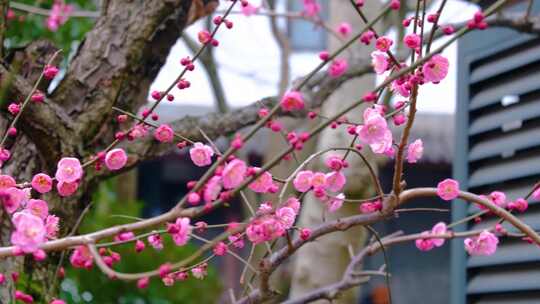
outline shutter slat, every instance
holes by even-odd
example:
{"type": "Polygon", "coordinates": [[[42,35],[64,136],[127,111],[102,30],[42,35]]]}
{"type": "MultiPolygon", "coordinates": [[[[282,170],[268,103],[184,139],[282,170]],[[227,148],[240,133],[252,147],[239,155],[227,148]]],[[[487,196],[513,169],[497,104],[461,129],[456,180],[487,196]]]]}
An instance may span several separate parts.
{"type": "Polygon", "coordinates": [[[537,71],[529,73],[523,73],[519,76],[512,75],[514,74],[509,72],[508,79],[501,83],[494,83],[488,88],[478,93],[471,99],[470,106],[470,110],[476,110],[483,107],[494,104],[499,103],[504,96],[511,95],[519,95],[528,93],[538,88],[538,80],[540,77],[540,71],[537,71]]]}
{"type": "Polygon", "coordinates": [[[514,52],[496,60],[492,60],[474,69],[471,74],[471,83],[473,84],[482,81],[500,74],[531,63],[540,59],[540,45],[537,44],[532,46],[528,49],[518,53],[514,52]]]}
{"type": "Polygon", "coordinates": [[[469,130],[469,135],[474,135],[489,131],[500,129],[503,125],[518,121],[525,121],[534,118],[540,117],[540,99],[537,99],[531,102],[524,103],[520,101],[518,104],[504,108],[502,105],[500,110],[496,112],[487,114],[472,120],[469,130]]]}
{"type": "Polygon", "coordinates": [[[477,294],[497,292],[509,292],[533,290],[540,290],[540,269],[537,264],[536,267],[527,266],[513,267],[505,267],[483,268],[476,273],[470,280],[466,291],[470,294],[477,294]]]}
{"type": "Polygon", "coordinates": [[[537,174],[540,172],[540,154],[532,155],[521,157],[517,157],[504,160],[498,160],[482,166],[472,172],[469,178],[469,187],[477,187],[489,184],[496,183],[529,176],[537,174]]]}

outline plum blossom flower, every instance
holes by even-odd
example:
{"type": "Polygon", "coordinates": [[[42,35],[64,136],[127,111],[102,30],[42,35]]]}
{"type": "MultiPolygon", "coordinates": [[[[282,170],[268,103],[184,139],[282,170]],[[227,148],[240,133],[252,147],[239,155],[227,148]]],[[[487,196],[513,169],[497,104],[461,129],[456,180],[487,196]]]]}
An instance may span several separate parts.
{"type": "Polygon", "coordinates": [[[413,49],[417,49],[420,46],[421,40],[420,36],[416,34],[412,33],[407,35],[406,35],[403,40],[405,45],[409,48],[415,50],[413,49]]]}
{"type": "Polygon", "coordinates": [[[345,194],[341,193],[336,196],[329,199],[326,203],[328,211],[332,213],[336,211],[341,208],[345,198],[345,194]]]}
{"type": "Polygon", "coordinates": [[[59,219],[60,218],[55,215],[48,215],[45,220],[46,237],[49,239],[55,239],[57,236],[59,229],[59,219]]]}
{"type": "Polygon", "coordinates": [[[68,183],[70,182],[59,182],[57,185],[57,190],[60,196],[65,197],[69,196],[76,192],[76,191],[78,188],[79,184],[76,182],[68,183]]]}
{"type": "Polygon", "coordinates": [[[423,147],[423,143],[421,139],[418,139],[408,145],[407,152],[407,161],[410,163],[416,163],[423,155],[424,148],[423,147]]]}
{"type": "Polygon", "coordinates": [[[207,183],[205,186],[203,193],[203,199],[208,203],[215,201],[219,196],[220,193],[222,189],[222,178],[219,176],[213,176],[207,183]]]}
{"type": "Polygon", "coordinates": [[[360,125],[356,128],[356,132],[362,142],[369,144],[372,144],[384,141],[385,136],[388,131],[388,126],[386,121],[379,112],[371,108],[367,108],[364,112],[363,116],[364,118],[364,124],[360,125]]]}
{"type": "Polygon", "coordinates": [[[81,178],[83,174],[83,170],[79,160],[77,158],[67,157],[63,157],[59,162],[57,166],[57,170],[55,176],[58,182],[72,183],[77,181],[81,178]]]}
{"type": "Polygon", "coordinates": [[[202,167],[210,165],[212,161],[211,159],[214,154],[214,152],[212,148],[202,143],[198,142],[196,142],[190,150],[189,153],[190,153],[190,157],[193,163],[197,166],[202,167]]]}
{"type": "Polygon", "coordinates": [[[186,244],[189,240],[190,238],[190,234],[192,229],[190,225],[190,219],[186,217],[182,218],[178,218],[174,224],[169,224],[168,231],[172,230],[171,229],[170,226],[174,226],[174,233],[171,233],[172,236],[174,241],[177,246],[182,246],[186,244]]]}
{"type": "Polygon", "coordinates": [[[393,40],[387,37],[383,36],[381,37],[380,37],[376,40],[376,44],[375,45],[376,49],[382,52],[386,52],[389,50],[393,43],[393,40]]]}
{"type": "Polygon", "coordinates": [[[475,256],[486,256],[494,254],[496,252],[499,241],[497,237],[492,233],[484,229],[478,236],[471,238],[466,238],[464,241],[465,249],[470,255],[475,256]]]}
{"type": "Polygon", "coordinates": [[[46,230],[42,219],[28,212],[18,212],[13,215],[12,219],[15,229],[11,236],[11,243],[19,248],[26,253],[31,253],[36,251],[42,243],[43,244],[46,240],[46,230]]]}
{"type": "Polygon", "coordinates": [[[341,170],[345,165],[345,163],[341,156],[337,155],[331,155],[325,159],[325,164],[328,168],[332,170],[337,171],[341,170]]]}
{"type": "Polygon", "coordinates": [[[11,187],[15,187],[16,183],[15,179],[12,177],[8,175],[0,175],[0,190],[3,190],[11,187]]]}
{"type": "Polygon", "coordinates": [[[300,210],[300,202],[296,197],[292,196],[288,198],[284,204],[284,206],[291,208],[292,208],[297,216],[300,210]]]}
{"type": "Polygon", "coordinates": [[[388,58],[385,53],[379,52],[380,51],[375,51],[371,53],[372,63],[375,72],[380,75],[381,74],[385,73],[388,69],[390,65],[389,59],[388,58]]]}
{"type": "Polygon", "coordinates": [[[52,178],[46,174],[42,173],[37,173],[32,179],[31,184],[33,189],[42,194],[50,192],[52,188],[53,182],[52,183],[52,178]]]}
{"type": "Polygon", "coordinates": [[[346,59],[345,59],[340,58],[333,60],[328,70],[329,75],[332,77],[336,78],[344,74],[348,68],[348,63],[346,59]]]}
{"type": "Polygon", "coordinates": [[[266,241],[270,241],[281,236],[285,233],[285,229],[282,222],[271,215],[256,219],[250,223],[246,229],[246,233],[248,238],[252,243],[256,244],[261,243],[266,241]]]}
{"type": "Polygon", "coordinates": [[[122,168],[126,165],[127,161],[127,155],[125,151],[120,148],[116,148],[111,150],[106,154],[105,159],[105,164],[109,170],[118,170],[122,168]]]}
{"type": "Polygon", "coordinates": [[[225,189],[232,189],[238,186],[244,181],[247,170],[247,164],[243,161],[238,159],[234,159],[225,166],[222,173],[222,177],[223,185],[225,189]]]}
{"type": "Polygon", "coordinates": [[[172,141],[174,136],[174,132],[170,126],[166,124],[163,124],[154,130],[154,138],[160,142],[165,143],[173,142],[172,141]]]}
{"type": "Polygon", "coordinates": [[[69,16],[73,11],[73,6],[69,4],[65,4],[63,0],[55,1],[51,9],[50,14],[46,21],[46,26],[49,30],[54,32],[57,31],[60,26],[67,22],[69,16]]]}
{"type": "Polygon", "coordinates": [[[367,214],[372,213],[378,211],[382,209],[382,204],[380,200],[376,200],[371,202],[366,202],[360,205],[360,212],[364,214],[367,214]]]}
{"type": "Polygon", "coordinates": [[[437,193],[440,198],[444,200],[449,201],[454,199],[458,197],[459,193],[459,184],[456,180],[450,179],[446,179],[438,183],[437,189],[437,193]]]}
{"type": "Polygon", "coordinates": [[[205,264],[195,267],[191,270],[193,277],[197,278],[202,280],[207,274],[207,268],[206,264],[205,264]]]}
{"type": "Polygon", "coordinates": [[[437,54],[432,57],[428,62],[423,65],[422,70],[425,80],[430,82],[437,83],[441,81],[446,77],[448,73],[449,63],[448,59],[441,55],[437,54]]]}
{"type": "Polygon", "coordinates": [[[283,229],[288,229],[292,227],[295,221],[296,217],[296,213],[293,208],[287,207],[284,207],[277,209],[275,213],[276,217],[280,220],[283,225],[283,229]]]}
{"type": "Polygon", "coordinates": [[[346,37],[351,33],[352,29],[351,25],[350,24],[346,22],[341,22],[343,23],[340,23],[337,29],[338,32],[344,37],[346,37]]]}
{"type": "MultiPolygon", "coordinates": [[[[435,246],[435,245],[432,239],[428,238],[420,238],[415,241],[415,243],[416,247],[421,251],[428,251],[432,250],[435,246]]],[[[426,232],[422,232],[421,235],[426,237],[430,236],[430,232],[424,231],[426,232]]]]}
{"type": "MultiPolygon", "coordinates": [[[[272,178],[272,176],[269,172],[265,171],[265,172],[249,185],[249,189],[250,189],[255,192],[260,193],[266,193],[270,191],[274,186],[272,178]]],[[[259,168],[255,168],[255,171],[259,171],[261,169],[259,168]]]]}
{"type": "Polygon", "coordinates": [[[47,218],[49,210],[47,202],[43,200],[35,199],[31,199],[27,202],[25,210],[29,211],[32,214],[44,220],[47,218]]]}
{"type": "Polygon", "coordinates": [[[302,13],[306,16],[311,17],[315,16],[320,12],[321,8],[320,4],[316,1],[318,0],[303,0],[303,2],[304,8],[302,13]]]}
{"type": "Polygon", "coordinates": [[[247,5],[242,5],[241,7],[241,11],[243,15],[248,17],[253,15],[257,13],[259,9],[259,7],[255,6],[250,3],[245,4],[247,5]]]}
{"type": "Polygon", "coordinates": [[[280,102],[281,107],[284,111],[288,111],[301,110],[303,109],[305,105],[302,94],[300,92],[296,91],[290,91],[286,93],[285,93],[280,102]]]}
{"type": "Polygon", "coordinates": [[[346,182],[346,178],[344,174],[342,172],[338,171],[334,171],[334,172],[327,173],[325,177],[325,183],[324,187],[328,190],[335,192],[342,190],[346,182]]]}
{"type": "Polygon", "coordinates": [[[494,191],[490,193],[489,198],[494,204],[502,208],[505,208],[506,206],[506,194],[500,191],[494,191]]]}
{"type": "Polygon", "coordinates": [[[318,189],[324,189],[324,188],[326,184],[326,176],[324,173],[320,172],[315,172],[313,175],[312,179],[311,177],[311,184],[313,188],[318,189]]]}
{"type": "Polygon", "coordinates": [[[214,248],[213,249],[214,254],[217,256],[221,256],[225,255],[228,251],[228,249],[227,245],[223,242],[218,242],[214,248]]]}
{"type": "Polygon", "coordinates": [[[519,212],[525,212],[528,208],[528,204],[527,200],[523,199],[524,198],[519,198],[514,201],[509,203],[507,207],[511,210],[516,210],[519,212]]]}
{"type": "Polygon", "coordinates": [[[161,250],[163,249],[163,245],[161,235],[159,234],[151,234],[147,239],[149,243],[153,248],[157,250],[161,250]]]}
{"type": "Polygon", "coordinates": [[[311,181],[313,177],[313,172],[309,170],[305,170],[297,173],[294,180],[293,179],[293,184],[296,190],[300,192],[305,192],[311,189],[312,185],[311,181]]]}
{"type": "MultiPolygon", "coordinates": [[[[445,234],[447,231],[447,227],[445,223],[444,222],[440,222],[433,226],[431,233],[434,235],[438,235],[445,234]]],[[[443,245],[445,241],[445,239],[443,238],[434,238],[430,240],[433,242],[434,246],[439,247],[443,245]]]]}
{"type": "Polygon", "coordinates": [[[27,194],[23,190],[13,187],[11,187],[4,190],[0,190],[0,201],[8,213],[11,214],[17,210],[27,199],[27,194]]]}
{"type": "Polygon", "coordinates": [[[70,257],[70,262],[73,267],[78,268],[83,268],[88,269],[92,268],[93,262],[93,257],[87,247],[83,245],[79,245],[81,246],[77,246],[70,257]]]}

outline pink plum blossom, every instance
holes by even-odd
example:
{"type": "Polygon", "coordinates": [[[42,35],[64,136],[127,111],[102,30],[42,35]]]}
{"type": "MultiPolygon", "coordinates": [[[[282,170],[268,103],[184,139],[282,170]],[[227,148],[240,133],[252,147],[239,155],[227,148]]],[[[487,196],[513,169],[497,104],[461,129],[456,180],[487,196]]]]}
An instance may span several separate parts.
{"type": "Polygon", "coordinates": [[[166,124],[163,124],[154,130],[154,138],[158,141],[163,143],[167,143],[172,142],[172,141],[174,137],[174,132],[170,126],[166,124]]]}
{"type": "Polygon", "coordinates": [[[341,208],[345,198],[345,194],[341,193],[336,196],[329,199],[326,203],[328,211],[332,213],[336,211],[341,208]]]}
{"type": "Polygon", "coordinates": [[[417,34],[412,33],[407,35],[406,35],[403,40],[405,45],[409,48],[412,49],[416,49],[420,47],[421,39],[419,35],[417,34]]]}
{"type": "Polygon", "coordinates": [[[0,190],[0,201],[3,205],[6,211],[10,214],[16,211],[27,199],[27,195],[24,191],[14,187],[11,187],[4,190],[0,190]]]}
{"type": "Polygon", "coordinates": [[[241,7],[241,11],[244,16],[249,16],[253,15],[257,13],[259,9],[259,7],[255,6],[250,3],[247,3],[247,5],[242,5],[241,7]]]}
{"type": "Polygon", "coordinates": [[[301,110],[305,107],[303,97],[301,93],[297,91],[291,91],[286,93],[285,93],[281,100],[280,104],[282,109],[285,111],[290,111],[301,110]]]}
{"type": "Polygon", "coordinates": [[[77,181],[81,178],[83,174],[83,170],[79,160],[76,158],[68,157],[64,157],[58,162],[57,169],[55,176],[58,182],[72,183],[77,181]]]}
{"type": "Polygon", "coordinates": [[[49,239],[55,239],[57,236],[59,229],[59,219],[60,218],[55,215],[48,215],[45,220],[46,237],[49,239]]]}
{"type": "Polygon", "coordinates": [[[173,224],[177,230],[172,235],[174,241],[177,246],[183,246],[189,241],[191,232],[190,219],[186,217],[183,218],[178,218],[175,223],[176,224],[173,224]]]}
{"type": "Polygon", "coordinates": [[[202,167],[210,165],[212,161],[212,157],[214,154],[214,152],[212,148],[199,142],[196,142],[190,150],[189,152],[192,162],[197,166],[202,167]]]}
{"type": "Polygon", "coordinates": [[[325,159],[325,164],[328,168],[332,170],[337,171],[341,170],[345,165],[345,163],[341,156],[337,155],[331,155],[325,159]]]}
{"type": "Polygon", "coordinates": [[[208,203],[215,201],[219,196],[220,193],[222,189],[222,177],[218,176],[213,176],[207,183],[205,186],[203,193],[203,199],[208,203]]]}
{"type": "Polygon", "coordinates": [[[342,190],[346,182],[346,178],[344,174],[342,172],[338,171],[334,171],[334,172],[327,173],[325,177],[325,183],[324,187],[328,190],[333,192],[337,192],[342,190]]]}
{"type": "Polygon", "coordinates": [[[75,193],[79,185],[77,182],[67,183],[69,182],[59,182],[57,185],[57,190],[60,196],[65,197],[69,196],[75,193]]]}
{"type": "Polygon", "coordinates": [[[276,217],[280,220],[282,224],[284,229],[288,229],[292,227],[295,221],[296,217],[296,213],[292,208],[288,207],[284,207],[277,209],[275,213],[276,217]]]}
{"type": "Polygon", "coordinates": [[[0,175],[0,190],[3,190],[11,187],[15,187],[16,183],[15,179],[12,177],[8,175],[0,175]]]}
{"type": "Polygon", "coordinates": [[[304,170],[306,171],[302,171],[298,172],[293,181],[293,184],[296,190],[300,192],[307,192],[312,187],[312,183],[311,183],[313,176],[313,172],[309,170],[304,170]]]}
{"type": "MultiPolygon", "coordinates": [[[[420,238],[415,241],[415,243],[416,247],[421,251],[428,251],[432,250],[435,246],[435,245],[432,239],[428,238],[420,238]]],[[[430,232],[424,231],[421,235],[426,237],[430,236],[430,232]]]]}
{"type": "Polygon", "coordinates": [[[311,183],[312,187],[317,189],[318,188],[322,189],[325,187],[326,183],[326,176],[324,173],[320,172],[315,172],[312,177],[311,179],[311,183]]]}
{"type": "Polygon", "coordinates": [[[352,28],[350,24],[346,22],[341,22],[343,23],[340,23],[337,29],[337,31],[344,37],[348,37],[352,30],[352,28]]]}
{"type": "MultiPolygon", "coordinates": [[[[438,235],[445,234],[447,231],[447,227],[445,223],[444,222],[440,222],[433,226],[432,231],[431,230],[432,235],[438,235]]],[[[436,247],[440,247],[444,244],[445,240],[444,238],[435,238],[431,239],[433,243],[436,247]]]]}
{"type": "Polygon", "coordinates": [[[497,237],[492,233],[484,229],[478,236],[470,238],[466,238],[464,241],[465,249],[470,255],[475,256],[486,256],[494,254],[496,252],[499,241],[497,237]]]}
{"type": "Polygon", "coordinates": [[[125,151],[123,149],[119,148],[115,148],[106,153],[105,160],[105,164],[109,170],[117,170],[121,169],[126,165],[127,161],[127,155],[125,151]]]}
{"type": "Polygon", "coordinates": [[[281,221],[277,219],[272,215],[268,215],[261,218],[256,219],[249,224],[246,230],[246,233],[249,240],[255,244],[261,243],[266,241],[270,241],[281,236],[285,233],[285,229],[281,221]]]}
{"type": "Polygon", "coordinates": [[[149,243],[153,248],[157,250],[161,250],[163,249],[163,245],[161,235],[159,234],[151,234],[147,239],[149,243]]]}
{"type": "Polygon", "coordinates": [[[93,257],[87,247],[83,245],[79,245],[81,246],[77,246],[70,257],[70,262],[73,267],[78,268],[83,268],[88,269],[92,268],[93,262],[93,257]]]}
{"type": "Polygon", "coordinates": [[[376,51],[374,51],[371,55],[372,61],[371,61],[375,72],[380,75],[386,72],[390,66],[390,63],[388,58],[386,54],[382,52],[376,51]]]}
{"type": "Polygon", "coordinates": [[[432,57],[428,62],[423,65],[422,70],[425,80],[430,82],[437,83],[443,80],[447,76],[448,72],[449,63],[448,59],[441,55],[437,54],[432,57]]]}
{"type": "Polygon", "coordinates": [[[32,179],[31,184],[33,189],[42,194],[50,192],[52,188],[53,182],[52,183],[52,178],[46,174],[42,173],[37,173],[32,179]]]}
{"type": "Polygon", "coordinates": [[[26,253],[31,253],[38,250],[39,246],[46,241],[46,230],[42,219],[28,212],[18,212],[13,215],[12,219],[15,229],[11,236],[11,243],[19,248],[26,253]]]}
{"type": "Polygon", "coordinates": [[[44,220],[46,219],[49,213],[48,203],[43,200],[35,199],[31,199],[27,202],[25,210],[27,210],[32,214],[44,220]]]}
{"type": "Polygon", "coordinates": [[[297,214],[298,214],[300,210],[300,202],[296,197],[292,196],[288,198],[284,204],[284,206],[291,208],[292,208],[296,215],[297,214]]]}
{"type": "Polygon", "coordinates": [[[519,198],[514,201],[509,203],[507,207],[511,210],[515,210],[519,212],[525,212],[528,208],[528,201],[522,198],[519,198]]]}
{"type": "Polygon", "coordinates": [[[50,12],[49,16],[46,21],[46,27],[51,31],[56,32],[60,26],[67,22],[69,16],[73,11],[73,6],[69,4],[65,4],[63,0],[55,1],[50,12]]]}
{"type": "Polygon", "coordinates": [[[456,180],[450,179],[446,179],[438,183],[437,189],[437,193],[440,198],[444,200],[449,201],[454,199],[458,197],[459,193],[459,184],[456,180]]]}
{"type": "Polygon", "coordinates": [[[376,44],[375,45],[376,49],[382,52],[386,52],[389,50],[393,43],[393,40],[387,37],[383,36],[381,37],[380,37],[376,40],[376,44]]]}
{"type": "Polygon", "coordinates": [[[423,155],[424,148],[423,147],[423,143],[421,139],[418,139],[408,145],[407,150],[407,161],[410,163],[416,163],[423,155]]]}
{"type": "Polygon", "coordinates": [[[342,58],[338,58],[333,61],[332,62],[328,70],[329,75],[332,77],[336,78],[344,74],[348,68],[348,64],[347,60],[342,58]]]}
{"type": "Polygon", "coordinates": [[[225,166],[222,173],[222,177],[223,185],[225,189],[232,189],[238,186],[244,181],[247,170],[247,164],[243,161],[238,159],[234,159],[225,166]]]}
{"type": "Polygon", "coordinates": [[[318,0],[303,0],[304,9],[303,10],[303,14],[306,16],[311,17],[315,16],[320,12],[321,8],[320,4],[316,1],[318,0]]]}
{"type": "Polygon", "coordinates": [[[369,108],[364,111],[364,124],[360,125],[356,128],[356,132],[358,135],[360,140],[365,143],[372,144],[383,141],[388,130],[388,126],[386,121],[379,112],[369,108]]]}
{"type": "MultiPolygon", "coordinates": [[[[274,185],[273,183],[272,176],[269,172],[266,171],[254,181],[250,184],[249,185],[249,189],[250,189],[255,192],[260,193],[265,193],[269,192],[274,185]]],[[[256,172],[260,170],[260,168],[255,168],[256,172]]]]}

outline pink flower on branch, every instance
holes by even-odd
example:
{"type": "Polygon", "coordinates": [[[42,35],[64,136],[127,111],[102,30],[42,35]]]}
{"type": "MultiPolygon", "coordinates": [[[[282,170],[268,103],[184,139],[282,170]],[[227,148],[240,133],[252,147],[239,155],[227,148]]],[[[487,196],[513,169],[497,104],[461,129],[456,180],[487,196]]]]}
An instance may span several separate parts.
{"type": "Polygon", "coordinates": [[[189,152],[192,162],[197,166],[202,167],[210,165],[212,161],[211,157],[215,154],[212,148],[199,142],[196,142],[190,150],[189,152]]]}
{"type": "Polygon", "coordinates": [[[475,256],[486,256],[494,254],[496,252],[499,241],[497,237],[492,233],[484,229],[478,236],[471,238],[466,238],[464,241],[465,249],[470,255],[475,256]]]}
{"type": "Polygon", "coordinates": [[[459,193],[459,184],[456,180],[450,179],[445,179],[438,184],[437,189],[437,193],[440,198],[444,200],[449,201],[454,199],[458,197],[459,193]]]}
{"type": "Polygon", "coordinates": [[[46,231],[44,223],[42,219],[28,212],[18,212],[13,215],[12,219],[15,229],[11,236],[11,243],[21,249],[25,253],[31,253],[36,251],[42,243],[43,244],[46,240],[46,231]]]}

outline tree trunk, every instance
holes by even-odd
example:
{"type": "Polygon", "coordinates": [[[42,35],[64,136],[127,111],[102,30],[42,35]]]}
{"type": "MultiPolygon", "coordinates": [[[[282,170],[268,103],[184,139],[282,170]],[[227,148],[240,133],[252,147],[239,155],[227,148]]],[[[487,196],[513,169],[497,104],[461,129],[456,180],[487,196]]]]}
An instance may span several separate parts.
{"type": "MultiPolygon", "coordinates": [[[[366,231],[361,227],[355,227],[344,232],[334,233],[321,238],[312,244],[302,247],[296,255],[290,297],[294,298],[316,288],[341,280],[342,275],[350,260],[349,245],[357,252],[366,240],[366,231]]],[[[350,81],[337,90],[324,105],[321,112],[324,116],[329,117],[347,105],[357,100],[374,86],[375,78],[370,75],[357,80],[350,81]]],[[[347,198],[364,198],[375,194],[372,181],[366,167],[358,157],[352,154],[348,158],[350,166],[345,172],[348,182],[345,192],[347,198]]],[[[359,213],[358,204],[344,203],[343,207],[334,214],[330,214],[324,210],[325,206],[312,195],[308,195],[304,201],[302,211],[298,225],[302,227],[314,226],[320,223],[324,214],[327,221],[359,213]]],[[[365,26],[348,0],[329,1],[330,9],[330,21],[332,29],[337,27],[341,21],[350,22],[355,32],[365,26]]],[[[329,128],[322,132],[317,142],[316,151],[320,151],[332,147],[346,147],[350,145],[352,138],[342,127],[337,130],[329,128]]],[[[370,50],[358,43],[349,49],[353,52],[344,53],[349,62],[354,58],[368,58],[370,50]]],[[[335,303],[357,303],[358,289],[351,289],[340,297],[335,303]]],[[[369,12],[373,14],[379,10],[381,4],[376,1],[368,1],[362,9],[370,18],[369,12]]],[[[347,115],[352,120],[357,121],[362,117],[363,107],[359,107],[347,115]]],[[[332,37],[329,41],[329,50],[335,49],[342,44],[332,37]]],[[[313,170],[324,170],[324,156],[314,166],[313,170]]],[[[371,163],[375,163],[373,155],[366,149],[362,151],[371,163]]]]}

